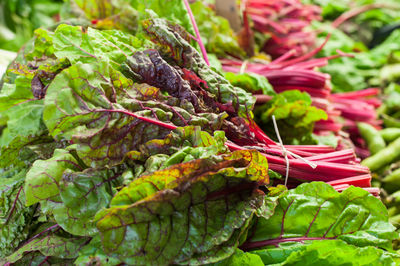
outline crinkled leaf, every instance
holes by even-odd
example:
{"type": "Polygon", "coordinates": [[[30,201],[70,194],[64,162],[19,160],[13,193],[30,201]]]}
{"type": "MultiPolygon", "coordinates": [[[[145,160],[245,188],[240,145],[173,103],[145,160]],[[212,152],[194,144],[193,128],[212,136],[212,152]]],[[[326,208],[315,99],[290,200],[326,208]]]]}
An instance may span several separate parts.
{"type": "Polygon", "coordinates": [[[115,192],[115,187],[121,184],[122,167],[111,169],[87,169],[82,172],[74,172],[69,169],[65,170],[59,183],[59,196],[45,202],[40,202],[45,213],[52,214],[56,222],[66,231],[76,236],[94,236],[97,232],[93,219],[97,211],[108,206],[115,192]]]}
{"type": "Polygon", "coordinates": [[[277,122],[280,134],[284,142],[289,144],[296,140],[301,142],[305,138],[309,137],[313,130],[314,123],[322,119],[327,120],[327,115],[324,111],[313,106],[311,106],[311,98],[307,93],[294,90],[291,91],[286,91],[277,95],[269,102],[255,109],[256,121],[271,136],[275,136],[275,133],[272,119],[272,115],[274,115],[277,122]]]}
{"type": "Polygon", "coordinates": [[[225,73],[224,74],[225,78],[233,85],[241,88],[251,93],[260,92],[262,92],[262,94],[274,96],[276,94],[272,86],[265,77],[254,73],[244,73],[240,74],[240,73],[227,72],[225,73]]]}
{"type": "Polygon", "coordinates": [[[62,19],[67,20],[73,19],[77,17],[84,20],[100,29],[116,29],[126,31],[132,34],[137,31],[139,15],[136,9],[129,6],[128,1],[122,0],[108,0],[100,1],[92,0],[88,1],[84,0],[66,0],[63,8],[60,13],[62,19]]]}
{"type": "Polygon", "coordinates": [[[19,169],[17,170],[9,171],[1,174],[0,177],[0,257],[4,257],[13,252],[16,247],[23,241],[25,240],[28,235],[30,226],[32,226],[31,222],[34,212],[34,208],[25,206],[25,194],[23,187],[26,171],[25,169],[19,169]],[[8,175],[13,176],[8,178],[8,175]]]}
{"type": "Polygon", "coordinates": [[[274,215],[266,219],[261,216],[257,221],[252,237],[242,247],[248,249],[265,247],[267,254],[270,250],[276,254],[263,257],[264,263],[268,256],[272,260],[267,263],[274,263],[281,262],[290,252],[300,249],[302,245],[307,245],[315,241],[339,239],[358,247],[372,246],[392,250],[392,240],[399,236],[394,227],[388,221],[388,215],[382,202],[361,188],[351,187],[340,193],[335,191],[330,185],[320,182],[304,184],[279,196],[278,204],[275,208],[274,215]]]}
{"type": "Polygon", "coordinates": [[[76,159],[68,150],[60,149],[56,149],[53,155],[53,157],[47,160],[38,160],[34,162],[32,167],[26,175],[25,189],[26,195],[26,202],[27,206],[37,203],[42,200],[45,200],[53,196],[58,195],[59,191],[59,183],[65,170],[70,169],[77,171],[81,169],[81,167],[76,159]]]}
{"type": "MultiPolygon", "coordinates": [[[[19,52],[17,57],[8,68],[7,73],[4,79],[5,83],[6,93],[2,92],[1,98],[5,99],[8,106],[12,106],[18,103],[34,99],[40,99],[44,97],[46,87],[51,81],[61,70],[69,65],[68,60],[62,59],[57,59],[54,54],[53,33],[47,30],[41,29],[35,30],[35,35],[25,47],[19,52]]],[[[7,107],[7,105],[1,107],[7,107]]]]}
{"type": "Polygon", "coordinates": [[[119,164],[127,152],[134,150],[138,150],[138,146],[152,139],[165,137],[171,130],[152,123],[143,121],[135,116],[147,117],[167,123],[171,122],[177,126],[183,126],[188,124],[197,125],[214,130],[220,128],[226,113],[217,114],[209,113],[194,114],[194,108],[186,101],[180,101],[174,98],[163,96],[158,89],[145,84],[139,85],[134,83],[112,68],[105,61],[98,64],[82,64],[78,63],[60,73],[48,88],[45,100],[44,120],[52,136],[59,140],[64,139],[71,140],[78,145],[77,150],[79,157],[89,166],[102,166],[119,164]]]}
{"type": "Polygon", "coordinates": [[[160,17],[180,25],[186,29],[189,32],[194,35],[194,30],[188,14],[183,1],[179,0],[129,0],[131,6],[137,10],[141,15],[141,20],[149,16],[145,13],[146,9],[150,9],[154,12],[160,17]]]}
{"type": "Polygon", "coordinates": [[[0,111],[2,112],[17,104],[19,104],[28,100],[32,100],[34,97],[31,88],[31,79],[27,77],[23,76],[18,76],[12,84],[8,83],[4,83],[0,91],[0,111]]]}
{"type": "Polygon", "coordinates": [[[73,26],[62,24],[56,28],[53,38],[55,54],[58,58],[66,58],[73,64],[78,62],[87,63],[94,63],[100,60],[109,60],[113,67],[118,69],[119,65],[126,60],[126,58],[134,53],[136,49],[142,47],[143,43],[142,41],[135,37],[117,30],[109,30],[101,31],[90,27],[85,30],[85,29],[79,26],[73,26]]]}
{"type": "Polygon", "coordinates": [[[227,150],[225,143],[226,139],[223,131],[214,131],[214,137],[203,131],[198,127],[188,126],[183,128],[178,128],[166,136],[165,139],[158,139],[152,140],[140,146],[140,152],[134,151],[128,153],[127,157],[134,160],[145,160],[145,173],[153,172],[157,170],[164,169],[175,164],[191,161],[192,160],[206,158],[225,153],[227,150]]]}
{"type": "MultiPolygon", "coordinates": [[[[106,252],[115,254],[118,258],[127,263],[134,264],[183,262],[194,256],[206,253],[228,241],[234,242],[233,247],[237,246],[240,235],[234,239],[230,239],[237,229],[243,232],[243,227],[253,215],[255,207],[259,205],[259,194],[253,191],[255,182],[268,183],[266,158],[254,151],[240,151],[215,159],[201,159],[173,166],[135,180],[127,187],[123,189],[113,198],[110,208],[99,212],[96,216],[98,228],[102,237],[103,246],[106,252]]],[[[200,259],[203,263],[212,262],[217,258],[212,256],[200,259]]]]}
{"type": "MultiPolygon", "coordinates": [[[[197,126],[187,126],[185,127],[181,127],[174,130],[163,139],[157,139],[151,140],[144,144],[140,146],[140,152],[146,156],[161,154],[166,154],[170,155],[176,152],[179,152],[182,148],[189,147],[194,149],[197,148],[208,148],[216,150],[213,154],[223,153],[227,151],[225,144],[226,140],[225,135],[223,131],[215,131],[213,136],[206,132],[201,130],[201,128],[197,126]]],[[[204,153],[207,149],[199,149],[199,153],[204,153]]],[[[199,154],[199,156],[205,157],[207,155],[199,154]]]]}
{"type": "Polygon", "coordinates": [[[234,110],[244,117],[248,117],[255,103],[255,98],[248,93],[241,89],[233,86],[223,77],[208,67],[197,50],[189,44],[182,34],[180,30],[177,30],[177,26],[174,26],[161,19],[144,20],[145,29],[147,33],[153,41],[160,45],[159,49],[167,56],[174,59],[175,61],[180,67],[188,69],[196,73],[200,79],[204,80],[207,85],[205,89],[214,97],[215,101],[225,104],[231,104],[234,110]]]}
{"type": "Polygon", "coordinates": [[[45,256],[54,257],[64,259],[71,259],[76,258],[80,249],[87,243],[88,239],[81,237],[69,237],[58,235],[54,233],[50,230],[42,235],[36,237],[30,240],[21,247],[11,255],[2,260],[9,263],[14,263],[24,258],[24,256],[32,252],[39,252],[45,256]]]}
{"type": "MultiPolygon", "coordinates": [[[[147,174],[159,170],[164,169],[172,165],[198,159],[206,158],[225,153],[228,149],[225,145],[226,139],[223,131],[214,131],[214,136],[212,136],[206,132],[201,130],[200,127],[186,126],[187,127],[178,128],[174,130],[163,139],[155,139],[139,146],[139,151],[134,151],[128,152],[126,157],[134,161],[134,165],[131,169],[127,169],[123,175],[124,183],[128,183],[143,174],[147,174]]],[[[131,165],[133,161],[129,161],[131,165]]]]}
{"type": "MultiPolygon", "coordinates": [[[[125,71],[128,77],[140,83],[146,83],[152,86],[158,87],[172,96],[178,98],[183,101],[184,100],[191,102],[196,109],[197,110],[206,110],[209,108],[205,104],[200,102],[200,98],[192,88],[190,83],[182,77],[183,75],[177,68],[171,65],[161,57],[157,50],[147,50],[143,52],[136,52],[133,56],[128,58],[127,63],[127,67],[125,67],[125,71]]],[[[204,81],[199,80],[200,83],[204,81]]]]}
{"type": "Polygon", "coordinates": [[[116,266],[122,264],[120,263],[122,262],[115,258],[109,256],[105,254],[103,250],[101,245],[101,241],[100,237],[96,236],[90,241],[90,243],[86,245],[79,251],[79,255],[77,259],[75,260],[74,264],[77,265],[103,265],[116,266]]]}

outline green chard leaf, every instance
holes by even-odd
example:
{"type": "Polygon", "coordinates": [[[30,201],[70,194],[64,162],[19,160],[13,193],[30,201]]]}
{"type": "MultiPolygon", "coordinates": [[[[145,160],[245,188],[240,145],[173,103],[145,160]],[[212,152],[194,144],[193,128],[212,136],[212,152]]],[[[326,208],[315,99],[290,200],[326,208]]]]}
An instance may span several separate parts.
{"type": "Polygon", "coordinates": [[[348,244],[341,240],[325,240],[321,241],[315,241],[299,251],[292,252],[286,260],[278,265],[300,265],[305,266],[310,265],[322,265],[333,266],[346,264],[351,265],[398,265],[400,262],[400,255],[372,247],[371,246],[360,248],[356,246],[348,244]]]}
{"type": "Polygon", "coordinates": [[[131,7],[129,5],[126,0],[108,0],[100,1],[92,0],[88,1],[84,0],[66,0],[63,8],[60,12],[61,20],[67,21],[76,20],[77,17],[80,21],[80,24],[86,24],[98,28],[107,30],[114,29],[121,30],[133,34],[138,30],[139,15],[138,11],[131,7]]]}
{"type": "Polygon", "coordinates": [[[150,10],[159,16],[159,17],[180,25],[193,35],[195,34],[193,27],[186,9],[183,0],[129,0],[131,6],[137,10],[141,15],[141,20],[148,18],[149,15],[145,13],[146,10],[150,10]]]}
{"type": "MultiPolygon", "coordinates": [[[[324,241],[333,248],[338,244],[337,239],[349,244],[349,252],[359,253],[368,252],[376,254],[375,259],[379,259],[381,253],[377,248],[392,250],[392,241],[398,237],[395,227],[389,223],[387,212],[382,202],[361,188],[351,187],[341,193],[337,192],[329,185],[322,182],[314,182],[301,185],[295,189],[285,192],[280,195],[273,215],[268,214],[265,219],[261,214],[251,233],[252,237],[240,247],[247,250],[258,249],[251,252],[260,256],[265,264],[282,263],[289,257],[292,252],[307,250],[309,245],[315,245],[309,248],[310,252],[320,244],[314,243],[324,241]],[[369,247],[363,250],[358,247],[369,247]]],[[[323,252],[318,250],[313,253],[323,252]]],[[[334,252],[326,255],[334,254],[334,252]]]]}
{"type": "Polygon", "coordinates": [[[114,266],[121,265],[122,262],[119,260],[110,256],[106,255],[102,249],[101,240],[99,236],[95,236],[92,240],[79,251],[79,255],[78,257],[74,262],[75,265],[101,265],[114,266]]]}
{"type": "Polygon", "coordinates": [[[187,126],[182,128],[177,128],[165,137],[165,139],[155,139],[147,142],[139,147],[140,152],[138,151],[128,152],[127,157],[134,160],[145,160],[145,173],[147,173],[166,168],[175,164],[186,162],[197,159],[208,158],[216,155],[220,155],[227,152],[228,148],[224,145],[226,140],[224,131],[215,131],[213,136],[201,130],[200,127],[187,126]]]}
{"type": "Polygon", "coordinates": [[[121,186],[123,166],[119,166],[112,169],[87,169],[82,172],[74,172],[69,169],[65,170],[58,185],[60,191],[58,196],[50,198],[48,201],[41,201],[42,211],[52,215],[57,223],[67,232],[76,236],[92,236],[98,233],[94,223],[93,219],[97,211],[108,206],[113,196],[116,192],[115,186],[121,186]]]}
{"type": "Polygon", "coordinates": [[[44,118],[51,135],[57,140],[66,139],[76,143],[78,156],[89,166],[93,167],[119,164],[127,152],[138,149],[139,145],[156,138],[163,138],[169,133],[171,129],[161,127],[156,124],[144,121],[136,116],[151,118],[178,126],[183,126],[188,124],[201,126],[206,129],[215,130],[221,128],[226,113],[217,114],[211,113],[204,113],[196,114],[193,107],[189,102],[162,95],[159,89],[145,84],[136,84],[114,69],[106,62],[101,62],[97,64],[84,64],[78,63],[60,73],[48,88],[45,101],[44,118]]]}
{"type": "Polygon", "coordinates": [[[33,207],[26,207],[24,203],[25,201],[25,193],[23,187],[26,171],[25,169],[11,171],[0,174],[0,257],[4,258],[11,253],[21,242],[25,240],[29,233],[29,228],[34,224],[32,220],[35,210],[33,207]],[[8,175],[12,175],[13,176],[7,179],[8,175]]]}
{"type": "Polygon", "coordinates": [[[56,59],[54,55],[53,40],[53,33],[42,29],[35,30],[35,36],[32,40],[32,45],[25,48],[20,55],[10,66],[4,79],[5,81],[0,92],[0,115],[5,123],[6,129],[4,129],[0,138],[0,166],[5,167],[20,165],[25,164],[21,160],[21,152],[26,145],[36,144],[48,141],[48,133],[42,117],[43,111],[43,99],[48,85],[61,70],[69,65],[69,61],[56,59]]]}
{"type": "Polygon", "coordinates": [[[145,30],[154,43],[159,44],[158,48],[164,56],[171,58],[182,68],[188,69],[195,73],[198,77],[206,83],[204,89],[209,92],[214,101],[230,105],[234,112],[238,113],[242,117],[251,117],[251,111],[255,103],[255,98],[250,94],[240,88],[232,86],[226,79],[208,67],[197,50],[189,44],[188,40],[182,30],[179,30],[179,25],[172,25],[164,20],[160,19],[152,19],[150,20],[145,20],[143,23],[145,30]]]}
{"type": "Polygon", "coordinates": [[[115,68],[118,69],[121,63],[125,61],[127,57],[133,54],[138,48],[142,47],[143,43],[142,41],[135,37],[117,30],[106,30],[102,31],[89,27],[86,29],[82,27],[62,24],[55,31],[53,39],[55,52],[54,52],[57,58],[66,58],[73,64],[78,62],[87,63],[93,63],[104,60],[109,60],[110,64],[115,68]]]}
{"type": "Polygon", "coordinates": [[[235,253],[233,255],[228,258],[213,264],[211,265],[216,266],[242,266],[246,265],[257,266],[264,266],[264,264],[260,257],[258,255],[246,252],[244,252],[240,249],[236,249],[235,253]]]}
{"type": "Polygon", "coordinates": [[[295,141],[301,142],[305,139],[310,138],[315,122],[316,122],[322,119],[327,119],[327,115],[324,111],[313,106],[311,106],[311,98],[307,93],[294,90],[290,91],[286,91],[276,95],[271,101],[255,109],[256,121],[270,136],[275,136],[275,134],[272,119],[272,115],[274,115],[276,119],[280,133],[284,143],[292,143],[295,141]]]}
{"type": "Polygon", "coordinates": [[[71,236],[68,236],[55,232],[60,228],[56,225],[52,225],[54,226],[46,225],[49,227],[44,230],[36,235],[11,255],[7,257],[0,260],[0,262],[15,263],[19,264],[19,260],[24,260],[24,258],[27,254],[31,259],[30,253],[34,252],[36,257],[42,255],[48,257],[53,257],[61,259],[72,259],[76,258],[80,249],[88,242],[87,238],[71,236]]]}
{"type": "Polygon", "coordinates": [[[37,203],[42,200],[45,200],[51,197],[59,194],[59,183],[65,170],[70,169],[77,171],[82,169],[75,157],[71,153],[69,150],[60,149],[56,149],[53,155],[53,157],[47,160],[38,160],[33,163],[32,167],[26,175],[25,187],[26,197],[26,202],[27,206],[37,203]]]}
{"type": "Polygon", "coordinates": [[[114,196],[109,208],[101,211],[96,216],[97,226],[101,235],[103,247],[106,253],[111,253],[125,263],[134,264],[159,263],[163,264],[176,263],[211,263],[225,258],[234,253],[235,249],[239,243],[239,238],[246,233],[248,224],[256,209],[260,205],[263,198],[261,193],[254,190],[254,184],[268,184],[267,165],[265,157],[255,151],[239,151],[212,159],[200,159],[181,164],[177,164],[165,169],[146,176],[142,176],[131,183],[114,196]]]}

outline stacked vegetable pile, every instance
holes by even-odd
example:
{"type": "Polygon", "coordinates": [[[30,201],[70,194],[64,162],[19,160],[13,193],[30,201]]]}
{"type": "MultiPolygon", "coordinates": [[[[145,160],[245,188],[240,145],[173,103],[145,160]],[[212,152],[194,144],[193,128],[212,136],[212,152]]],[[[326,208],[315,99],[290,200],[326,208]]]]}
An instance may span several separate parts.
{"type": "MultiPolygon", "coordinates": [[[[245,265],[283,264],[351,263],[354,255],[360,258],[360,263],[395,264],[400,262],[400,256],[393,250],[392,242],[399,237],[395,227],[389,223],[387,212],[382,202],[367,191],[378,192],[370,187],[369,169],[361,165],[351,149],[336,150],[326,145],[281,145],[270,139],[253,120],[254,97],[244,89],[249,83],[239,79],[232,85],[218,70],[215,64],[209,67],[196,48],[199,44],[193,41],[195,32],[184,4],[181,0],[157,1],[134,1],[127,5],[125,1],[101,2],[71,1],[66,3],[62,12],[64,21],[52,29],[37,29],[34,38],[23,47],[3,78],[0,93],[0,116],[1,126],[0,149],[0,238],[0,261],[5,265],[48,264],[106,265],[189,264],[245,265]],[[289,190],[281,184],[286,173],[289,178],[289,190]]],[[[263,90],[273,96],[270,109],[261,110],[267,120],[273,114],[282,121],[291,121],[287,129],[279,129],[286,139],[296,139],[289,130],[295,127],[306,137],[312,132],[314,123],[327,115],[323,111],[311,106],[311,98],[305,93],[290,91],[275,95],[265,78],[249,74],[242,74],[249,80],[263,85],[263,90]]],[[[228,54],[228,50],[220,49],[218,39],[206,39],[207,50],[214,48],[215,54],[228,54]]],[[[229,50],[240,49],[233,37],[229,50]]],[[[207,14],[208,8],[196,14],[207,14]]]]}

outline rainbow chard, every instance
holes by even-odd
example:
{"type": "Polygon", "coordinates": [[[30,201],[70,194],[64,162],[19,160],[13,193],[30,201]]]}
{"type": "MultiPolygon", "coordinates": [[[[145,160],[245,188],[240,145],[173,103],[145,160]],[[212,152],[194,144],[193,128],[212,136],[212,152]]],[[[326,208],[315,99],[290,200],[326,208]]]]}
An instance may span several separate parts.
{"type": "Polygon", "coordinates": [[[262,203],[263,195],[261,191],[256,190],[257,186],[268,184],[267,167],[267,160],[256,151],[238,151],[213,159],[200,159],[185,163],[174,165],[166,169],[142,176],[131,183],[114,196],[108,209],[102,210],[96,215],[97,225],[106,252],[114,254],[120,259],[130,264],[136,264],[159,263],[163,264],[176,263],[210,263],[221,259],[221,254],[230,255],[239,244],[240,238],[247,233],[249,223],[256,210],[262,203]]]}
{"type": "MultiPolygon", "coordinates": [[[[368,193],[371,178],[368,168],[359,165],[353,152],[322,145],[281,145],[272,140],[253,120],[254,97],[243,89],[234,86],[206,64],[201,55],[190,43],[193,39],[180,26],[142,11],[148,7],[169,1],[142,1],[137,14],[149,16],[135,28],[136,37],[126,32],[100,28],[121,23],[127,18],[121,15],[119,21],[102,18],[95,23],[97,28],[61,24],[53,31],[40,30],[36,41],[29,44],[6,75],[0,93],[0,129],[0,201],[1,225],[0,264],[26,264],[31,261],[36,264],[104,264],[109,265],[132,264],[202,264],[218,262],[226,258],[230,262],[244,259],[261,263],[260,255],[241,252],[238,247],[254,251],[251,246],[275,239],[287,243],[295,237],[323,237],[317,229],[332,226],[333,236],[345,241],[344,245],[354,244],[352,253],[363,252],[354,240],[357,236],[365,247],[375,245],[387,251],[366,247],[374,254],[388,256],[390,241],[395,235],[385,219],[385,213],[374,197],[368,193]],[[312,222],[316,212],[325,212],[325,207],[354,232],[336,233],[339,227],[328,217],[320,223],[319,216],[312,222]],[[304,184],[288,192],[281,186],[274,188],[270,186],[289,169],[289,186],[295,187],[304,182],[323,181],[333,183],[304,184]],[[290,209],[283,214],[287,201],[296,199],[293,205],[304,211],[308,219],[298,222],[290,209]],[[266,231],[259,225],[269,225],[269,219],[279,222],[266,231]],[[42,57],[47,65],[37,67],[27,62],[37,62],[42,57]],[[351,187],[340,194],[332,186],[340,191],[351,183],[365,189],[351,187]],[[31,61],[26,52],[32,49],[35,54],[31,61]],[[368,213],[370,218],[363,224],[359,223],[368,213]],[[300,224],[301,228],[290,229],[292,224],[300,224]],[[303,231],[310,226],[309,236],[303,231]]],[[[77,0],[87,17],[96,20],[97,2],[87,6],[77,0]]],[[[314,242],[295,252],[312,252],[316,245],[340,246],[338,242],[314,242]]],[[[112,1],[104,4],[104,16],[108,14],[112,1]]],[[[303,254],[293,252],[292,261],[303,254]]],[[[155,12],[173,14],[170,9],[155,12]]],[[[280,253],[285,251],[284,245],[280,243],[280,253]]],[[[284,59],[274,62],[284,66],[284,59]]]]}

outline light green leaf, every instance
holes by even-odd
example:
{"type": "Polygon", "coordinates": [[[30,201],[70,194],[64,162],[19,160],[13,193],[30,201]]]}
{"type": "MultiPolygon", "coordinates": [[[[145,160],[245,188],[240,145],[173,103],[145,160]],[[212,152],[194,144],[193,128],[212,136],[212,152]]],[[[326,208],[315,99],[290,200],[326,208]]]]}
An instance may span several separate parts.
{"type": "MultiPolygon", "coordinates": [[[[358,247],[370,246],[383,248],[388,250],[392,250],[392,241],[398,237],[395,227],[389,223],[387,212],[382,202],[361,188],[351,187],[341,193],[337,192],[329,185],[322,182],[315,182],[304,184],[279,196],[278,205],[275,209],[274,215],[266,219],[261,216],[257,221],[253,236],[241,247],[249,249],[266,247],[264,252],[276,255],[262,256],[265,263],[275,263],[282,262],[292,251],[297,250],[303,245],[307,245],[315,241],[339,239],[358,247]]],[[[255,251],[255,253],[261,255],[264,251],[255,251]]]]}
{"type": "Polygon", "coordinates": [[[47,160],[38,160],[34,162],[32,167],[26,175],[25,189],[26,195],[26,205],[29,206],[43,200],[45,200],[53,196],[58,195],[59,191],[59,183],[65,170],[70,169],[77,171],[81,169],[81,168],[74,156],[67,150],[60,149],[56,149],[53,155],[53,157],[47,160]]]}

